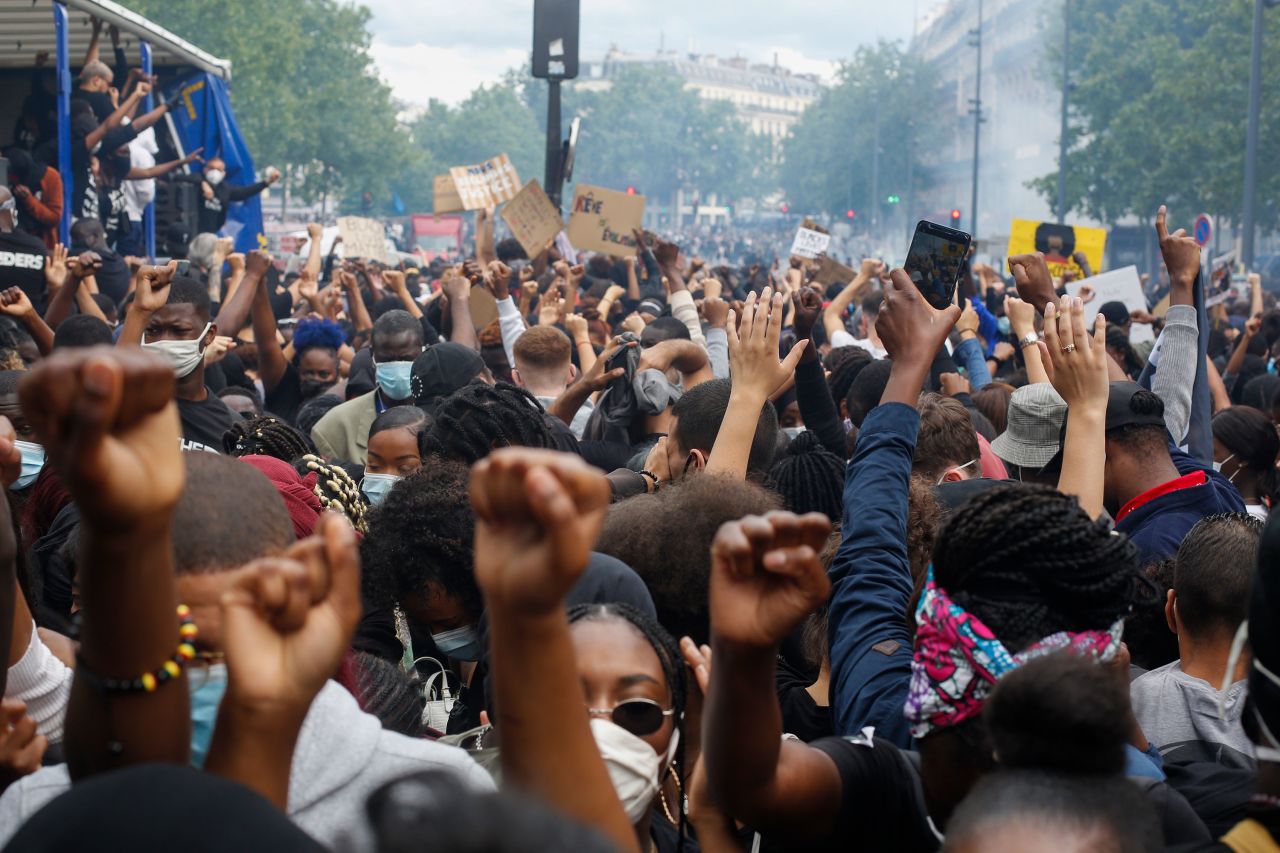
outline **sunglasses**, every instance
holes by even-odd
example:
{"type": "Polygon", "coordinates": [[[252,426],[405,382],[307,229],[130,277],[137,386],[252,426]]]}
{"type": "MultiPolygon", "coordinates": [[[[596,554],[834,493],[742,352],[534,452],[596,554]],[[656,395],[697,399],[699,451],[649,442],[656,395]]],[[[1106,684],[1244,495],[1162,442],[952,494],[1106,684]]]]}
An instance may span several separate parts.
{"type": "Polygon", "coordinates": [[[674,709],[663,709],[659,703],[651,699],[635,698],[620,702],[613,709],[588,709],[589,717],[609,717],[613,723],[633,734],[639,736],[651,735],[660,729],[666,717],[674,715],[674,709]]]}

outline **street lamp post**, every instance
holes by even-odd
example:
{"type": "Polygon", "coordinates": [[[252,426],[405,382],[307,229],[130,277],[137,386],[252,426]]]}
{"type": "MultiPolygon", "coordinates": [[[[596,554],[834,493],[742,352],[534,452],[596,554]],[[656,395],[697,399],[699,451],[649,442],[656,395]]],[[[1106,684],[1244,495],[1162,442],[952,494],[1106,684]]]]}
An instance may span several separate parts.
{"type": "Polygon", "coordinates": [[[1070,8],[1071,0],[1063,0],[1063,41],[1062,80],[1059,154],[1058,163],[1057,202],[1057,222],[1064,225],[1066,212],[1066,184],[1068,137],[1069,76],[1070,64],[1070,31],[1071,27],[1070,8]]]}
{"type": "Polygon", "coordinates": [[[971,203],[970,208],[970,228],[976,241],[978,224],[978,206],[980,139],[980,129],[983,122],[981,91],[982,67],[982,42],[983,0],[978,0],[978,16],[977,27],[972,31],[977,60],[975,87],[975,96],[972,100],[971,112],[974,117],[974,132],[971,203]]]}
{"type": "Polygon", "coordinates": [[[1254,244],[1256,197],[1256,166],[1258,149],[1261,76],[1261,60],[1264,20],[1263,14],[1264,4],[1268,7],[1275,7],[1280,0],[1255,0],[1252,31],[1252,41],[1244,174],[1244,202],[1243,206],[1241,260],[1247,270],[1252,268],[1254,260],[1254,244]]]}

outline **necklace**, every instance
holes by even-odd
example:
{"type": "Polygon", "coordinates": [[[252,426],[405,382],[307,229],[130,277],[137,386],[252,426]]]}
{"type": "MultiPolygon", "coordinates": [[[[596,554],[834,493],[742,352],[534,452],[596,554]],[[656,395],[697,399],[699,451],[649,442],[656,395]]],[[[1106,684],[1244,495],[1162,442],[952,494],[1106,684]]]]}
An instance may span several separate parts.
{"type": "MultiPolygon", "coordinates": [[[[665,789],[660,789],[659,796],[660,804],[667,820],[674,826],[679,826],[677,819],[673,816],[668,804],[665,794],[665,789]]],[[[672,772],[672,779],[682,800],[684,797],[684,793],[678,772],[672,772]]],[[[673,771],[675,766],[673,761],[673,771]]]]}

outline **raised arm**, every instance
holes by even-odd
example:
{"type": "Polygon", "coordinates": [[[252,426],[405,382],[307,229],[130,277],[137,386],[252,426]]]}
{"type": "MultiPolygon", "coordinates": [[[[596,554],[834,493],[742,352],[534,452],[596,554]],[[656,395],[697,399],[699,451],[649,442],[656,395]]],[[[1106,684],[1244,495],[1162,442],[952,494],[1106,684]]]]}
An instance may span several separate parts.
{"type": "Polygon", "coordinates": [[[359,286],[359,279],[353,274],[342,270],[339,276],[342,289],[346,296],[348,308],[356,331],[360,331],[372,328],[373,323],[359,286]]]}
{"type": "Polygon", "coordinates": [[[482,209],[476,212],[476,259],[482,267],[486,267],[492,262],[497,260],[494,237],[494,217],[492,211],[482,209]]]}
{"type": "Polygon", "coordinates": [[[471,282],[463,276],[455,276],[444,280],[442,287],[448,299],[448,309],[450,313],[451,324],[450,340],[479,351],[480,347],[478,337],[475,331],[469,304],[471,282]]]}
{"type": "Polygon", "coordinates": [[[811,340],[812,331],[822,312],[822,294],[812,287],[803,289],[793,296],[794,308],[794,327],[797,340],[810,340],[797,364],[795,379],[796,398],[806,428],[815,434],[825,448],[844,459],[847,454],[847,439],[836,404],[832,397],[817,351],[811,340]]]}
{"type": "Polygon", "coordinates": [[[1106,348],[1106,321],[1104,316],[1098,315],[1092,337],[1084,328],[1082,299],[1064,297],[1056,308],[1051,302],[1045,307],[1045,340],[1054,367],[1053,386],[1067,404],[1068,412],[1061,473],[1057,489],[1063,493],[1078,496],[1081,508],[1094,519],[1103,513],[1105,450],[1105,426],[1109,384],[1106,348]]]}
{"type": "Polygon", "coordinates": [[[865,259],[853,281],[840,291],[823,313],[823,323],[828,341],[832,340],[835,331],[846,331],[843,318],[850,305],[873,277],[878,276],[885,266],[881,261],[874,259],[865,259]]]}
{"type": "Polygon", "coordinates": [[[141,180],[159,177],[194,162],[203,162],[200,152],[204,149],[200,148],[180,159],[171,161],[146,168],[131,168],[126,176],[126,180],[141,180]]]}
{"type": "MultiPolygon", "coordinates": [[[[1169,308],[1159,342],[1159,365],[1151,377],[1151,390],[1164,401],[1166,426],[1175,445],[1181,445],[1186,438],[1191,416],[1194,379],[1200,357],[1198,316],[1195,306],[1195,289],[1198,285],[1200,269],[1200,246],[1181,229],[1170,235],[1167,228],[1167,208],[1162,205],[1156,216],[1156,230],[1165,264],[1170,274],[1169,308]]],[[[1244,347],[1238,351],[1243,360],[1244,347]]]]}
{"type": "Polygon", "coordinates": [[[45,275],[48,291],[53,294],[46,309],[44,321],[54,331],[69,316],[85,278],[93,275],[102,265],[101,257],[95,252],[85,252],[76,257],[67,258],[63,252],[61,264],[56,250],[52,260],[46,264],[45,275]]]}
{"type": "Polygon", "coordinates": [[[241,286],[242,291],[253,291],[251,313],[254,335],[258,356],[259,375],[266,391],[270,393],[278,387],[287,370],[287,362],[277,337],[277,325],[266,285],[266,272],[271,262],[270,255],[260,250],[253,250],[247,258],[245,279],[241,286]]]}
{"type": "Polygon", "coordinates": [[[609,506],[610,488],[604,476],[577,457],[538,450],[510,448],[497,450],[472,468],[470,492],[476,516],[475,577],[484,594],[490,622],[491,670],[495,724],[502,737],[501,760],[506,781],[607,835],[621,850],[639,851],[638,838],[618,798],[594,740],[577,670],[564,599],[587,564],[609,506]]]}
{"type": "Polygon", "coordinates": [[[407,288],[405,273],[389,269],[383,272],[382,277],[394,294],[399,298],[404,309],[417,319],[421,319],[423,315],[421,308],[407,288]]]}
{"type": "Polygon", "coordinates": [[[21,405],[81,513],[78,579],[82,604],[81,642],[68,712],[64,746],[72,781],[142,762],[188,763],[190,743],[190,713],[182,644],[190,639],[179,631],[170,523],[185,482],[177,408],[173,398],[175,376],[164,360],[140,350],[93,348],[58,352],[35,366],[19,385],[21,405]],[[171,678],[163,664],[168,662],[178,670],[171,678]],[[152,691],[138,683],[155,678],[152,691]]]}
{"type": "MultiPolygon", "coordinates": [[[[20,321],[31,335],[43,357],[52,353],[54,335],[53,331],[35,310],[27,294],[18,287],[12,287],[0,293],[0,311],[20,321]]],[[[0,445],[0,453],[4,452],[2,443],[0,445]]],[[[5,583],[0,577],[0,584],[5,583]]],[[[0,602],[0,609],[4,606],[0,602]]]]}
{"type": "MultiPolygon", "coordinates": [[[[248,323],[256,288],[240,286],[233,290],[228,288],[225,299],[221,301],[219,311],[213,323],[225,334],[233,336],[248,323]]],[[[221,259],[215,258],[216,265],[221,268],[221,259]]],[[[233,266],[232,275],[237,275],[233,266]]]]}
{"type": "Polygon", "coordinates": [[[1011,327],[1022,353],[1030,384],[1049,383],[1050,379],[1043,360],[1044,354],[1036,340],[1035,317],[1035,308],[1029,303],[1015,296],[1005,296],[1005,315],[1009,317],[1011,327]]]}
{"type": "Polygon", "coordinates": [[[133,276],[134,299],[130,305],[117,343],[119,347],[140,346],[143,340],[145,330],[151,316],[166,305],[172,279],[176,272],[177,261],[172,261],[164,267],[140,266],[133,276]]]}

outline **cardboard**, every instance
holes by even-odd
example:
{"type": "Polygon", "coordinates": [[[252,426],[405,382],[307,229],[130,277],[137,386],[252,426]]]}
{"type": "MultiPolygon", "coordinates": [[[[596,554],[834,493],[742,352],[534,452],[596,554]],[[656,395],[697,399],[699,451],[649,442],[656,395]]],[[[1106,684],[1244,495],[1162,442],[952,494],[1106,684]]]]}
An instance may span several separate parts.
{"type": "Polygon", "coordinates": [[[339,233],[342,238],[343,254],[346,259],[360,258],[384,262],[388,261],[385,232],[381,223],[376,220],[359,217],[339,217],[337,221],[339,233]]]}
{"type": "MultiPolygon", "coordinates": [[[[1128,266],[1083,280],[1069,283],[1066,288],[1069,296],[1077,296],[1085,283],[1092,287],[1096,295],[1084,305],[1084,319],[1086,327],[1092,327],[1099,309],[1103,304],[1113,301],[1122,302],[1131,312],[1135,310],[1147,311],[1148,307],[1136,266],[1128,266]]],[[[1129,339],[1134,343],[1154,340],[1155,336],[1151,326],[1144,324],[1132,323],[1129,339]]]]}
{"type": "Polygon", "coordinates": [[[437,214],[460,212],[464,210],[461,198],[451,175],[436,175],[433,184],[433,212],[437,214]]]}
{"type": "Polygon", "coordinates": [[[797,232],[790,251],[791,256],[814,259],[818,257],[827,250],[831,239],[830,235],[801,226],[797,232]]]}
{"type": "Polygon", "coordinates": [[[492,210],[497,204],[511,200],[519,192],[521,185],[515,167],[505,153],[478,164],[450,168],[450,172],[464,210],[492,210]]]}
{"type": "Polygon", "coordinates": [[[1073,270],[1077,280],[1084,278],[1086,274],[1071,257],[1076,251],[1083,251],[1094,274],[1099,273],[1102,269],[1107,233],[1104,229],[1091,228],[1053,223],[1014,219],[1012,223],[1006,257],[1037,252],[1043,252],[1051,275],[1055,278],[1061,278],[1067,269],[1073,270]]]}
{"type": "Polygon", "coordinates": [[[833,284],[848,285],[856,278],[858,272],[824,255],[818,259],[818,269],[812,280],[823,285],[829,285],[833,284]]]}
{"type": "Polygon", "coordinates": [[[539,182],[535,179],[529,181],[502,209],[500,215],[530,258],[535,258],[544,251],[564,227],[560,212],[541,188],[539,182]]]}
{"type": "Polygon", "coordinates": [[[630,258],[637,253],[632,231],[641,227],[645,205],[645,197],[579,183],[576,188],[567,231],[568,240],[577,248],[630,258]]]}
{"type": "Polygon", "coordinates": [[[486,328],[498,318],[498,311],[496,299],[488,289],[483,284],[473,285],[470,292],[469,307],[475,329],[478,333],[486,328]]]}

